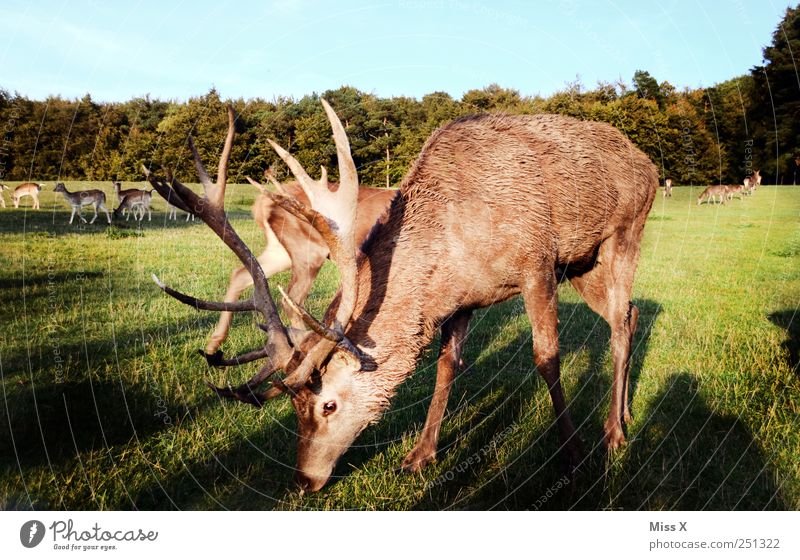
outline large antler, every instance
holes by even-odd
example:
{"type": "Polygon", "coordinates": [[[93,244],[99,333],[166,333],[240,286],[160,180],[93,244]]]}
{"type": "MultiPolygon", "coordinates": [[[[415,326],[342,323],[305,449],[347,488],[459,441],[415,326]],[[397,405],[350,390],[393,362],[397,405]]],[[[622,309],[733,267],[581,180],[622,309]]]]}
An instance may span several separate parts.
{"type": "MultiPolygon", "coordinates": [[[[212,183],[202,163],[193,140],[189,136],[189,144],[197,171],[204,189],[204,196],[199,196],[169,174],[166,180],[153,174],[143,165],[145,176],[159,194],[174,205],[200,218],[211,228],[236,255],[250,273],[254,281],[254,294],[252,298],[238,303],[209,302],[191,297],[166,286],[154,274],[154,280],[160,288],[173,297],[198,309],[234,311],[259,311],[266,322],[262,327],[267,333],[268,339],[263,349],[250,352],[229,360],[223,359],[221,353],[205,356],[211,365],[234,365],[263,358],[270,359],[255,378],[237,390],[241,393],[245,388],[249,392],[254,381],[263,380],[277,370],[287,368],[295,355],[277,311],[275,304],[270,295],[268,281],[257,259],[228,222],[224,209],[224,201],[227,179],[227,172],[235,131],[235,112],[228,106],[228,131],[219,163],[216,183],[212,183]]],[[[271,391],[261,396],[265,398],[277,395],[280,391],[271,391]]],[[[222,394],[230,390],[217,390],[222,394]]]]}
{"type": "Polygon", "coordinates": [[[308,325],[322,337],[295,371],[283,381],[287,384],[296,386],[305,382],[312,373],[338,344],[360,358],[356,348],[345,339],[344,331],[353,313],[357,294],[356,271],[357,248],[355,238],[355,230],[358,195],[358,178],[347,135],[338,117],[326,100],[321,99],[323,106],[332,128],[337,152],[340,180],[338,189],[333,191],[329,188],[326,169],[321,166],[321,178],[317,181],[311,178],[299,162],[289,153],[273,141],[268,141],[293,173],[310,201],[312,208],[308,209],[294,199],[284,195],[270,193],[274,200],[284,208],[298,217],[307,221],[318,230],[328,244],[332,258],[336,263],[340,273],[341,296],[332,327],[323,325],[283,294],[293,309],[302,316],[308,325]]]}

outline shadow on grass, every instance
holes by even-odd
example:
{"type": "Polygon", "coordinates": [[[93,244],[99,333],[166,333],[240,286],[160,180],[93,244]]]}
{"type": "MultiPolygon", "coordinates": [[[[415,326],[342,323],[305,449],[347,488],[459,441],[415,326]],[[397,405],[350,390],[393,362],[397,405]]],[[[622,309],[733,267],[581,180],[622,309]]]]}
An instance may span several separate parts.
{"type": "MultiPolygon", "coordinates": [[[[493,463],[481,460],[479,468],[458,474],[445,470],[446,480],[438,479],[417,506],[422,509],[462,508],[479,509],[528,509],[535,506],[550,509],[569,509],[581,496],[581,485],[602,475],[605,461],[605,448],[601,445],[603,434],[602,427],[608,410],[610,394],[610,376],[601,374],[609,354],[610,330],[606,322],[582,303],[559,303],[561,366],[580,352],[588,351],[588,362],[573,390],[567,392],[568,407],[588,455],[577,477],[567,491],[553,495],[553,486],[563,486],[564,469],[558,452],[559,441],[552,412],[546,424],[538,423],[532,426],[529,417],[535,406],[553,407],[544,385],[532,364],[531,333],[524,328],[517,339],[498,352],[499,356],[517,353],[509,372],[511,380],[502,379],[500,389],[504,394],[500,407],[492,407],[490,414],[497,419],[486,423],[484,433],[471,437],[475,442],[464,448],[457,439],[453,443],[453,451],[458,455],[447,464],[458,465],[481,456],[486,443],[500,446],[500,440],[508,439],[507,449],[502,452],[502,461],[493,463]],[[514,369],[531,372],[526,375],[513,374],[514,369]],[[506,436],[509,425],[513,431],[506,436]]],[[[631,399],[635,406],[636,385],[649,344],[651,328],[660,311],[660,305],[650,300],[636,301],[640,314],[631,363],[631,399]]],[[[595,491],[587,496],[598,504],[586,508],[596,509],[602,497],[595,491]]],[[[447,449],[448,443],[443,441],[442,450],[447,449]]]]}
{"type": "MultiPolygon", "coordinates": [[[[0,234],[6,233],[17,234],[25,233],[31,235],[96,234],[105,234],[106,229],[112,226],[122,229],[141,230],[145,232],[149,230],[180,229],[191,227],[206,227],[201,220],[186,221],[184,212],[175,220],[169,220],[165,212],[153,212],[152,220],[148,222],[147,215],[141,223],[132,219],[127,221],[123,218],[114,218],[113,209],[109,207],[109,212],[112,216],[111,224],[107,222],[105,214],[101,211],[93,224],[81,222],[76,215],[73,224],[69,224],[71,211],[59,209],[45,208],[38,210],[26,210],[20,209],[3,210],[4,219],[0,221],[0,234]]],[[[228,214],[233,218],[249,216],[245,211],[233,211],[228,214]]],[[[87,222],[93,218],[94,214],[92,210],[83,212],[87,222]]]]}
{"type": "Polygon", "coordinates": [[[796,309],[787,309],[770,314],[768,318],[776,325],[785,330],[787,338],[782,345],[788,353],[789,357],[789,366],[796,374],[800,375],[800,315],[796,309]]]}
{"type": "Polygon", "coordinates": [[[786,509],[786,504],[774,482],[775,478],[771,467],[749,429],[736,417],[717,414],[710,408],[698,387],[697,376],[686,371],[672,374],[662,385],[663,389],[652,400],[648,413],[613,474],[614,482],[608,485],[606,503],[620,509],[677,510],[741,510],[786,509]]]}
{"type": "MultiPolygon", "coordinates": [[[[31,289],[40,288],[72,281],[75,281],[78,277],[78,273],[64,272],[60,272],[49,274],[32,274],[16,278],[0,277],[0,291],[5,292],[11,298],[17,298],[20,294],[8,294],[7,290],[31,289]]],[[[102,277],[105,273],[98,271],[86,271],[79,274],[82,279],[90,279],[102,277]]],[[[37,294],[46,296],[46,292],[37,294]]]]}
{"type": "MultiPolygon", "coordinates": [[[[259,410],[226,401],[221,405],[214,395],[203,402],[205,406],[224,406],[229,425],[235,425],[238,414],[258,415],[256,423],[264,428],[233,436],[232,443],[221,452],[209,449],[203,455],[205,459],[182,462],[183,468],[141,487],[132,498],[137,508],[146,510],[175,509],[275,509],[288,495],[292,488],[291,478],[294,471],[295,415],[291,405],[285,406],[270,404],[259,410]]],[[[188,416],[195,416],[201,409],[195,409],[188,416]]],[[[189,425],[190,421],[184,422],[182,429],[189,425]]]]}
{"type": "MultiPolygon", "coordinates": [[[[54,465],[75,459],[76,454],[91,450],[126,444],[135,436],[142,438],[166,427],[161,417],[157,415],[155,400],[145,385],[133,385],[88,379],[83,381],[58,384],[48,383],[31,384],[16,392],[13,399],[6,401],[7,410],[2,423],[3,436],[0,440],[0,467],[16,470],[18,465],[25,468],[37,465],[54,465]]],[[[177,410],[179,402],[163,402],[167,410],[177,410]]]]}

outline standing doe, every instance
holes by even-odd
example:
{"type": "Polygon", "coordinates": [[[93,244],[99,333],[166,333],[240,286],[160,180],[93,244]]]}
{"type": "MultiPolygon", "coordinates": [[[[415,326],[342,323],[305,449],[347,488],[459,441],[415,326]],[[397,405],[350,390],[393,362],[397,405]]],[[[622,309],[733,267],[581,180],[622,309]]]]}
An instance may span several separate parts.
{"type": "Polygon", "coordinates": [[[298,418],[297,484],[314,492],[326,484],[338,459],[366,426],[379,420],[400,384],[414,371],[419,357],[438,329],[442,332],[435,392],[419,442],[403,462],[404,469],[416,472],[435,458],[439,431],[473,311],[521,294],[533,331],[535,363],[550,393],[564,453],[573,467],[582,461],[581,447],[561,389],[558,339],[557,284],[568,279],[588,304],[609,323],[614,371],[610,411],[604,427],[606,447],[613,450],[624,442],[623,422],[630,420],[628,391],[631,347],[639,312],[630,299],[643,231],[659,182],[656,167],[632,142],[610,125],[553,115],[483,115],[461,118],[435,131],[402,182],[399,193],[359,250],[357,242],[358,176],[343,125],[325,100],[321,101],[333,129],[339,167],[340,187],[331,192],[324,170],[320,181],[313,180],[294,157],[271,141],[272,146],[291,169],[312,205],[310,209],[289,196],[273,195],[275,202],[313,226],[325,240],[340,271],[340,290],[320,323],[283,294],[312,330],[301,333],[282,325],[261,265],[228,222],[224,209],[227,168],[234,136],[234,112],[229,108],[229,127],[215,183],[211,181],[191,141],[196,167],[205,191],[203,199],[177,180],[165,180],[145,170],[149,180],[162,196],[180,197],[182,206],[195,212],[232,250],[254,278],[254,297],[234,303],[203,302],[154,280],[168,294],[201,310],[259,311],[268,337],[264,347],[220,364],[231,365],[267,358],[256,376],[237,388],[215,388],[220,395],[257,405],[284,393],[290,396],[298,418]],[[255,389],[280,369],[288,374],[262,393],[255,389]]]}
{"type": "Polygon", "coordinates": [[[76,213],[83,222],[87,223],[82,214],[82,208],[85,206],[93,206],[95,214],[90,223],[94,223],[98,215],[98,208],[105,212],[109,225],[111,222],[111,217],[108,210],[105,206],[106,196],[103,191],[96,189],[92,189],[83,191],[69,192],[63,182],[58,182],[53,192],[58,192],[62,194],[71,207],[72,211],[69,223],[72,224],[76,213]]]}
{"type": "Polygon", "coordinates": [[[725,200],[727,197],[727,187],[724,185],[714,185],[706,188],[699,196],[696,203],[699,205],[704,201],[716,203],[718,196],[720,203],[725,204],[725,200]]]}
{"type": "Polygon", "coordinates": [[[665,181],[663,194],[664,198],[673,196],[672,195],[672,179],[668,177],[665,181]]]}
{"type": "Polygon", "coordinates": [[[12,194],[12,201],[15,208],[19,208],[21,197],[30,196],[33,200],[33,205],[32,209],[40,209],[39,197],[39,193],[46,184],[29,183],[24,183],[15,188],[14,192],[12,194]]]}

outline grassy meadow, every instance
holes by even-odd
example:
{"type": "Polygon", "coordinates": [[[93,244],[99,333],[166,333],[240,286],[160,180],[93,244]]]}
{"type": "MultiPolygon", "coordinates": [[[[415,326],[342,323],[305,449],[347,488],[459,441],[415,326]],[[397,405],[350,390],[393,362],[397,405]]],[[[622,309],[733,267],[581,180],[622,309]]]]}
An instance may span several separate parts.
{"type": "MultiPolygon", "coordinates": [[[[261,409],[219,399],[206,388],[205,381],[239,383],[252,375],[258,365],[211,370],[198,354],[217,319],[213,313],[195,311],[161,293],[150,280],[151,272],[185,293],[220,300],[235,258],[202,222],[166,221],[164,201],[155,199],[153,221],[84,224],[68,225],[69,211],[50,181],[41,194],[41,210],[0,208],[0,369],[3,407],[0,416],[0,509],[687,509],[691,510],[800,509],[800,379],[797,367],[800,335],[800,187],[763,187],[750,197],[721,206],[695,203],[699,188],[676,187],[670,200],[657,196],[646,230],[634,295],[641,312],[632,363],[632,423],[628,428],[629,443],[610,457],[601,445],[612,371],[607,324],[589,310],[569,285],[561,286],[559,307],[562,378],[572,414],[588,456],[577,477],[563,478],[557,455],[558,440],[548,393],[532,364],[530,327],[519,298],[475,314],[465,350],[465,369],[454,386],[442,431],[438,462],[415,476],[397,472],[421,429],[434,384],[436,343],[432,345],[382,421],[364,432],[336,467],[335,478],[320,493],[301,495],[291,486],[296,419],[288,399],[277,399],[261,409]]],[[[232,185],[228,194],[231,222],[256,252],[264,242],[248,212],[256,192],[248,185],[232,185]]],[[[251,315],[237,316],[225,348],[229,353],[258,347],[263,340],[251,315]]],[[[326,264],[309,301],[310,310],[320,316],[336,284],[336,270],[326,264]]],[[[68,188],[104,188],[115,205],[110,183],[70,182],[68,188]]],[[[271,284],[287,284],[287,274],[271,284]]]]}

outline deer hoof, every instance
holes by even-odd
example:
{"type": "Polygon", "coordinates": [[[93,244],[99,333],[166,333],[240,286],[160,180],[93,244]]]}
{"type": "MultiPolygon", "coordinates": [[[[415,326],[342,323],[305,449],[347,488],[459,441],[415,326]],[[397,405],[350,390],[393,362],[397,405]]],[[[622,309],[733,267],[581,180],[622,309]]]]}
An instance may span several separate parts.
{"type": "Polygon", "coordinates": [[[632,423],[633,419],[633,417],[629,409],[627,407],[624,411],[623,416],[623,420],[626,425],[632,423]]]}
{"type": "Polygon", "coordinates": [[[604,440],[608,451],[614,451],[624,444],[626,440],[621,424],[616,424],[611,426],[607,426],[605,429],[605,433],[604,440]]]}
{"type": "Polygon", "coordinates": [[[422,449],[416,446],[404,459],[401,466],[402,470],[407,473],[414,473],[420,471],[429,464],[435,461],[436,455],[436,450],[422,449]]]}

